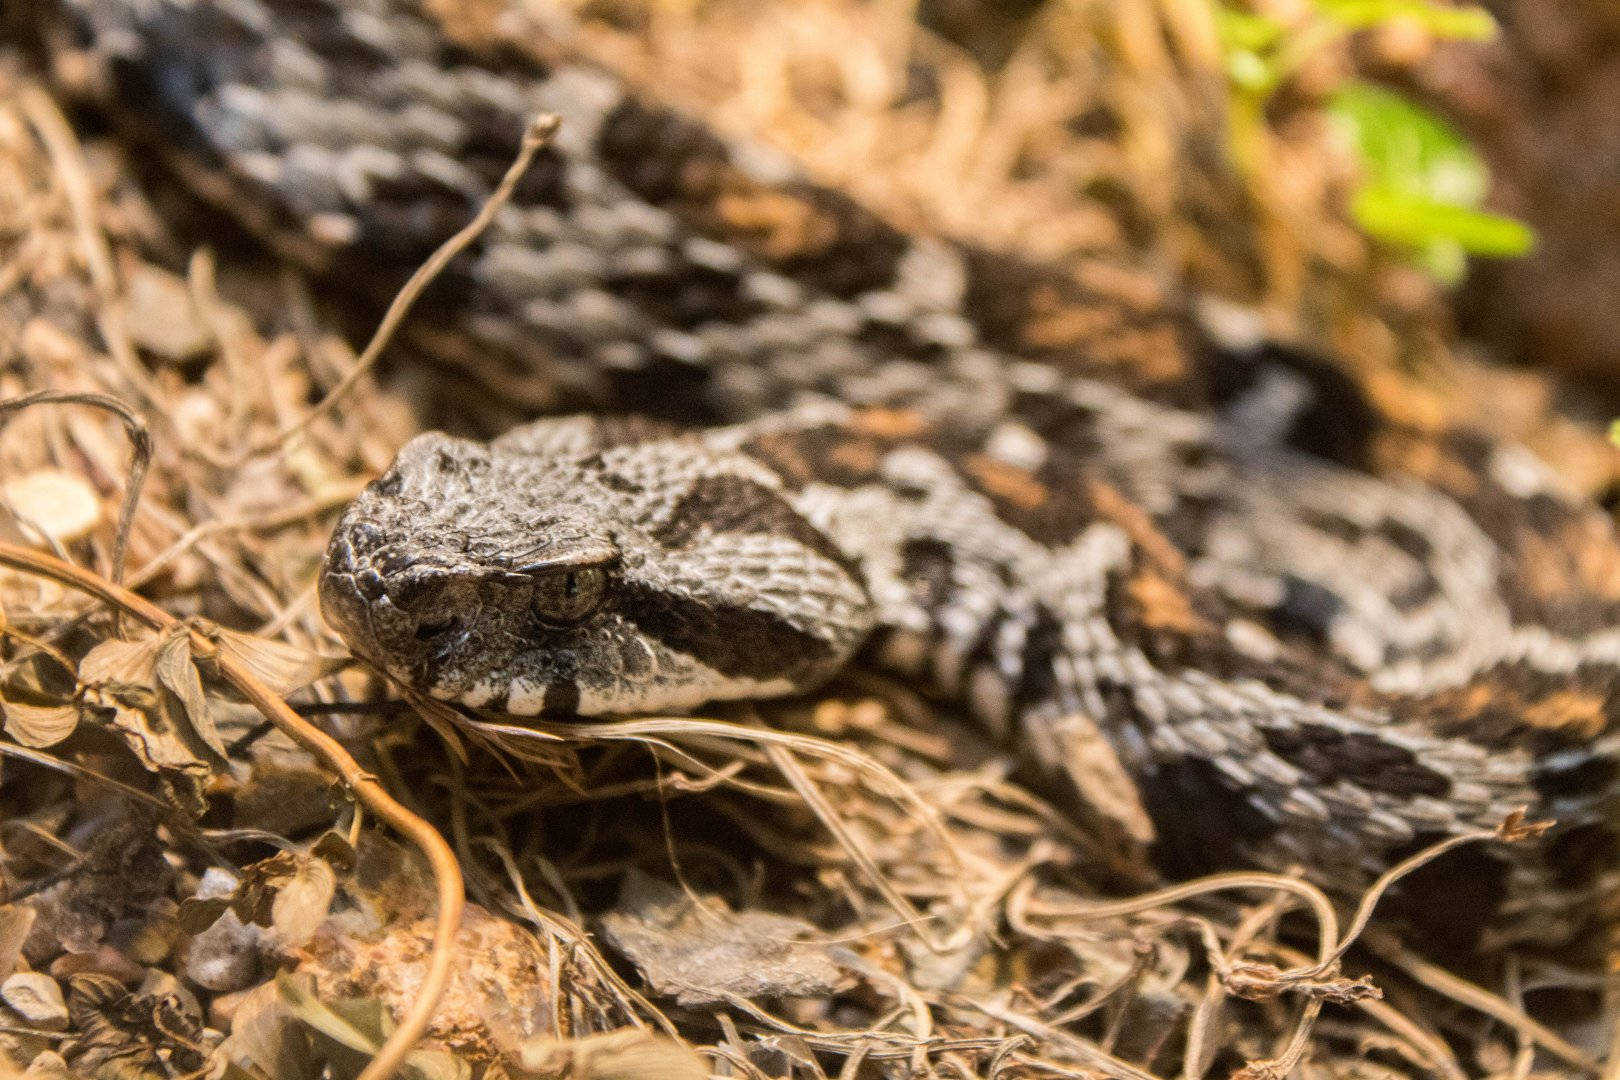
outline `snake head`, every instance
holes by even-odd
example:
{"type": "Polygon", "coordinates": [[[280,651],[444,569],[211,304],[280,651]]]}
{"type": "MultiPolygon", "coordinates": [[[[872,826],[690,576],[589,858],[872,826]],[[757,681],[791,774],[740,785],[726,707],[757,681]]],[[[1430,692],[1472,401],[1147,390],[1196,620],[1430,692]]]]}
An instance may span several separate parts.
{"type": "Polygon", "coordinates": [[[355,651],[403,682],[434,697],[521,715],[647,712],[690,707],[714,699],[769,696],[810,688],[840,666],[872,626],[872,610],[859,572],[798,514],[757,464],[680,435],[613,443],[592,420],[548,421],[490,446],[432,433],[415,438],[342,515],[329,545],[320,584],[322,612],[355,651]]]}

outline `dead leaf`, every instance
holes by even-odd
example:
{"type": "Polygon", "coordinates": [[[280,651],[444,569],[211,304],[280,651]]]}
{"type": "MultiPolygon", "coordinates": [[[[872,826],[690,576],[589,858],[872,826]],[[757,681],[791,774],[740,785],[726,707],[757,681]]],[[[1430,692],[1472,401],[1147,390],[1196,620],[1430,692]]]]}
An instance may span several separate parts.
{"type": "Polygon", "coordinates": [[[199,935],[210,928],[231,906],[231,899],[227,897],[188,897],[180,902],[177,914],[177,921],[182,932],[194,936],[199,935]]]}
{"type": "Polygon", "coordinates": [[[78,675],[81,682],[87,684],[129,684],[149,687],[153,681],[153,668],[157,650],[161,643],[158,637],[152,636],[133,641],[109,640],[96,645],[80,662],[78,675]]]}
{"type": "Polygon", "coordinates": [[[519,1066],[526,1071],[567,1080],[706,1080],[710,1073],[709,1067],[699,1055],[680,1042],[636,1028],[626,1028],[575,1039],[535,1038],[525,1043],[519,1052],[519,1066]]]}
{"type": "Polygon", "coordinates": [[[83,477],[60,469],[41,468],[7,480],[0,487],[0,495],[21,520],[23,535],[35,544],[47,540],[65,544],[86,535],[99,524],[102,514],[101,500],[95,491],[83,477]]]}
{"type": "Polygon", "coordinates": [[[295,872],[298,858],[296,853],[284,851],[242,868],[240,883],[232,901],[232,909],[243,923],[269,928],[276,893],[282,882],[295,872]]]}
{"type": "Polygon", "coordinates": [[[66,740],[76,730],[80,717],[79,708],[71,704],[42,706],[0,699],[0,716],[4,716],[4,732],[22,746],[37,749],[51,746],[66,740]]]}
{"type": "Polygon", "coordinates": [[[328,831],[320,836],[310,849],[312,854],[329,863],[338,873],[345,874],[353,871],[358,861],[358,854],[348,838],[338,831],[328,831]]]}
{"type": "Polygon", "coordinates": [[[295,872],[282,882],[271,903],[270,927],[282,943],[295,948],[308,944],[327,915],[336,889],[337,875],[332,865],[322,858],[307,856],[299,859],[295,872]]]}
{"type": "Polygon", "coordinates": [[[226,747],[212,719],[200,677],[192,657],[190,631],[183,627],[175,627],[165,633],[154,663],[154,670],[160,684],[175,695],[192,727],[205,744],[222,760],[228,756],[226,747]]]}
{"type": "MultiPolygon", "coordinates": [[[[352,851],[346,843],[334,844],[326,833],[317,844],[317,851],[283,851],[245,867],[229,907],[244,924],[253,924],[270,929],[287,946],[300,947],[308,943],[327,916],[336,888],[339,872],[353,866],[352,851]]],[[[209,925],[218,915],[214,906],[225,898],[193,898],[182,904],[182,917],[209,925]]]]}
{"type": "Polygon", "coordinates": [[[602,917],[603,937],[639,967],[648,984],[659,994],[672,996],[683,1006],[718,1004],[733,996],[747,998],[806,997],[826,995],[847,984],[848,978],[822,945],[801,939],[815,935],[815,926],[798,919],[759,911],[732,912],[719,905],[700,905],[679,889],[633,870],[626,878],[615,910],[602,917]]]}
{"type": "MultiPolygon", "coordinates": [[[[79,674],[81,699],[88,705],[111,712],[111,725],[150,771],[181,773],[200,778],[212,771],[204,756],[210,749],[190,720],[178,693],[160,684],[157,671],[160,653],[169,642],[170,635],[149,637],[130,642],[112,639],[96,646],[80,661],[79,674]]],[[[183,685],[184,676],[171,670],[170,679],[183,685]]],[[[167,664],[172,668],[175,662],[171,651],[167,664]]]]}
{"type": "Polygon", "coordinates": [[[217,645],[220,651],[248,668],[254,676],[278,694],[284,695],[335,672],[348,662],[346,658],[325,656],[310,649],[216,626],[210,626],[205,632],[217,645]]]}
{"type": "Polygon", "coordinates": [[[130,335],[141,348],[171,363],[186,363],[207,353],[213,348],[213,335],[197,310],[185,281],[176,275],[141,261],[130,260],[127,270],[126,295],[128,305],[126,319],[130,335]]]}

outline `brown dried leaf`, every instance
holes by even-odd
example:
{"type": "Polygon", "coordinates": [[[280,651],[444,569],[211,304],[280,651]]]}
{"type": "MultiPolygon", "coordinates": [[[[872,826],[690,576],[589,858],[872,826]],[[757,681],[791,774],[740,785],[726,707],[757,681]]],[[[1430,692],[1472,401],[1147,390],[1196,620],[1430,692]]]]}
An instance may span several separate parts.
{"type": "Polygon", "coordinates": [[[271,903],[270,926],[280,940],[288,946],[296,948],[308,944],[326,917],[336,890],[337,875],[331,864],[318,857],[300,856],[294,873],[282,880],[271,903]]]}
{"type": "Polygon", "coordinates": [[[338,872],[329,860],[313,853],[284,851],[244,868],[239,885],[230,906],[240,920],[271,929],[282,942],[294,948],[307,944],[325,919],[336,889],[338,872]]]}
{"type": "MultiPolygon", "coordinates": [[[[111,724],[146,767],[153,772],[179,772],[201,777],[210,771],[198,733],[185,714],[179,694],[157,688],[159,655],[173,636],[154,636],[131,642],[111,640],[94,647],[79,664],[82,699],[90,706],[111,711],[111,724]]],[[[181,676],[171,671],[171,677],[180,682],[181,676]]],[[[167,664],[174,664],[172,651],[167,664]]]]}
{"type": "Polygon", "coordinates": [[[169,272],[140,261],[130,260],[127,267],[126,296],[128,305],[126,319],[130,335],[140,347],[172,363],[185,363],[210,351],[213,345],[213,335],[197,310],[184,280],[169,272]]]}
{"type": "Polygon", "coordinates": [[[520,1050],[519,1065],[523,1070],[546,1076],[566,1077],[573,1080],[705,1080],[711,1072],[703,1059],[688,1047],[674,1040],[639,1029],[627,1028],[570,1040],[543,1038],[528,1040],[520,1050]]]}
{"type": "Polygon", "coordinates": [[[154,664],[161,639],[153,635],[136,641],[108,640],[94,647],[80,662],[78,675],[81,683],[94,686],[125,684],[149,688],[155,681],[154,664]]]}
{"type": "Polygon", "coordinates": [[[80,717],[79,709],[74,705],[40,706],[0,699],[0,716],[4,717],[4,732],[22,746],[37,749],[52,746],[65,740],[76,730],[80,717]]]}
{"type": "Polygon", "coordinates": [[[57,543],[66,543],[90,533],[101,520],[102,508],[99,496],[84,478],[76,474],[53,468],[41,468],[7,480],[0,487],[0,494],[22,521],[24,535],[33,543],[48,539],[57,543]]]}
{"type": "Polygon", "coordinates": [[[157,680],[177,698],[186,718],[201,740],[221,759],[228,757],[226,747],[213,721],[205,693],[192,655],[190,632],[182,627],[176,627],[164,634],[154,665],[157,680]]]}
{"type": "Polygon", "coordinates": [[[290,1080],[315,1080],[321,1071],[313,1060],[307,1038],[283,1004],[279,988],[275,982],[267,982],[244,994],[232,1017],[230,1033],[219,1049],[232,1061],[255,1068],[263,1075],[290,1080]]]}
{"type": "Polygon", "coordinates": [[[172,714],[153,693],[150,698],[108,696],[97,702],[114,708],[113,725],[146,768],[155,772],[169,771],[202,775],[211,771],[208,762],[190,746],[182,728],[174,723],[172,714]]]}
{"type": "Polygon", "coordinates": [[[310,850],[313,855],[326,861],[339,873],[345,874],[351,872],[357,864],[358,854],[353,846],[343,834],[335,831],[328,831],[318,838],[310,850]]]}
{"type": "Polygon", "coordinates": [[[680,1004],[691,1006],[720,1003],[731,997],[756,998],[821,996],[833,992],[849,981],[822,945],[801,939],[815,935],[815,928],[802,920],[760,911],[729,912],[718,905],[701,907],[679,889],[633,870],[626,878],[616,909],[602,918],[603,936],[637,966],[655,992],[674,997],[680,1004]]]}
{"type": "Polygon", "coordinates": [[[232,906],[231,897],[189,897],[179,903],[177,918],[180,929],[185,933],[193,936],[201,934],[212,926],[232,906]]]}
{"type": "Polygon", "coordinates": [[[324,656],[310,649],[220,627],[211,627],[209,633],[221,651],[247,667],[253,675],[277,693],[284,695],[333,673],[348,662],[345,658],[324,656]]]}
{"type": "Polygon", "coordinates": [[[243,868],[239,885],[232,903],[232,909],[243,923],[269,927],[276,890],[281,882],[295,872],[297,856],[291,852],[281,852],[243,868]]]}

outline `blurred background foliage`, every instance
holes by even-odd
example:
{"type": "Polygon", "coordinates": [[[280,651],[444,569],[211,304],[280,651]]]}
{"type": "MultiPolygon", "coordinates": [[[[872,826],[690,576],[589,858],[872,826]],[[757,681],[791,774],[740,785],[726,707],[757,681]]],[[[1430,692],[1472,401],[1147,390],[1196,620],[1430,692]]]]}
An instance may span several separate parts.
{"type": "MultiPolygon", "coordinates": [[[[1467,139],[1433,111],[1394,90],[1351,75],[1333,91],[1325,104],[1361,170],[1347,207],[1357,225],[1369,236],[1403,250],[1443,283],[1456,284],[1465,276],[1467,255],[1510,257],[1529,252],[1534,233],[1520,221],[1480,209],[1488,188],[1487,169],[1467,139]]],[[[1253,176],[1258,142],[1266,137],[1265,104],[1317,53],[1358,32],[1395,28],[1415,31],[1442,40],[1487,41],[1497,34],[1496,20],[1482,7],[1445,7],[1424,0],[1315,0],[1293,24],[1269,15],[1221,4],[1214,12],[1232,91],[1230,122],[1233,158],[1253,176]]]]}
{"type": "Polygon", "coordinates": [[[1620,402],[1620,188],[1620,2],[1593,0],[567,0],[581,16],[583,46],[729,133],[787,153],[819,180],[844,189],[897,221],[1068,266],[1077,274],[1145,274],[1257,314],[1270,334],[1331,349],[1415,424],[1462,411],[1532,445],[1582,487],[1602,491],[1616,476],[1613,448],[1598,437],[1620,402]]]}

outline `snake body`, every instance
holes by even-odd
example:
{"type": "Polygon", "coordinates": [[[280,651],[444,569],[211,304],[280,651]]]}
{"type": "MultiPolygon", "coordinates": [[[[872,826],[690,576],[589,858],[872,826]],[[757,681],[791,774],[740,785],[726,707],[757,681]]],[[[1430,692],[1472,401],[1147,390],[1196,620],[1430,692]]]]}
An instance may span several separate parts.
{"type": "Polygon", "coordinates": [[[1457,428],[1419,429],[1387,417],[1334,365],[1253,338],[1214,335],[1143,273],[1102,261],[1069,273],[894,227],[759,148],[726,141],[574,56],[539,26],[520,29],[527,48],[453,34],[428,12],[402,0],[74,0],[46,6],[43,35],[54,55],[89,55],[112,114],[210,199],[332,279],[384,295],[489,195],[531,115],[554,111],[564,125],[488,232],[434,285],[424,318],[487,358],[549,373],[559,407],[595,415],[543,420],[489,443],[420,435],[341,518],[320,580],[323,611],[354,649],[408,684],[451,702],[520,714],[643,712],[808,690],[852,662],[888,668],[969,709],[1060,777],[1107,745],[1137,787],[1163,847],[1215,863],[1301,867],[1346,896],[1422,844],[1496,823],[1518,806],[1558,823],[1545,841],[1450,863],[1448,917],[1487,929],[1494,942],[1559,944],[1610,920],[1620,884],[1615,858],[1620,805],[1620,553],[1611,524],[1524,451],[1457,428]]]}

